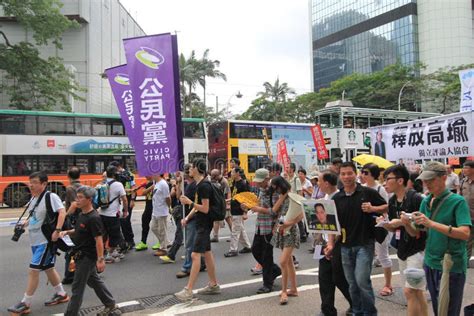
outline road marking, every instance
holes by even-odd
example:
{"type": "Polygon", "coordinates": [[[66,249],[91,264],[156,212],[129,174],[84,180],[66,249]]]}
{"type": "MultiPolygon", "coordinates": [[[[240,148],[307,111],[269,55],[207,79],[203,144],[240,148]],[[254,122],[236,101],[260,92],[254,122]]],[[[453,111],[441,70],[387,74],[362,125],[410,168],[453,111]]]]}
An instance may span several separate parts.
{"type": "Polygon", "coordinates": [[[120,308],[134,305],[140,305],[140,302],[139,302],[135,300],[131,301],[119,303],[116,305],[120,308]]]}
{"type": "MultiPolygon", "coordinates": [[[[246,302],[268,298],[272,297],[279,296],[280,292],[278,291],[265,294],[259,294],[232,299],[222,301],[218,302],[201,305],[186,307],[190,304],[179,304],[172,307],[162,312],[148,315],[160,316],[165,315],[177,315],[204,310],[246,302]]],[[[298,287],[298,291],[301,292],[315,289],[319,288],[319,283],[314,285],[306,285],[298,287]]],[[[382,278],[384,277],[384,273],[371,276],[371,279],[382,278]]],[[[401,273],[398,271],[394,271],[391,275],[398,275],[401,273]]]]}

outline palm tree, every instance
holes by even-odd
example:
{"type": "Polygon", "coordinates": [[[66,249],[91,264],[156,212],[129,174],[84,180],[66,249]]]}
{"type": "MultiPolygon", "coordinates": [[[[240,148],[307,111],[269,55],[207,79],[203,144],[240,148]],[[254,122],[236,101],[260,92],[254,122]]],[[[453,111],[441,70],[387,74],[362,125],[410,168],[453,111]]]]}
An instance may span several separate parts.
{"type": "Polygon", "coordinates": [[[195,57],[195,51],[193,50],[188,59],[181,53],[179,62],[180,82],[181,97],[183,104],[184,117],[186,114],[186,109],[189,108],[189,117],[193,116],[192,115],[192,109],[191,98],[185,96],[191,96],[195,87],[198,82],[197,69],[198,71],[198,61],[195,57]],[[188,90],[186,92],[186,85],[188,86],[188,90]]]}
{"type": "Polygon", "coordinates": [[[226,75],[221,72],[217,69],[220,65],[220,60],[210,60],[208,57],[209,53],[209,49],[206,49],[203,54],[202,58],[199,60],[197,72],[199,84],[203,87],[203,97],[204,107],[206,104],[206,77],[217,78],[223,79],[225,81],[227,80],[226,75]]]}
{"type": "Polygon", "coordinates": [[[294,95],[295,93],[294,89],[290,88],[287,83],[282,83],[281,85],[278,76],[273,86],[270,82],[265,82],[263,85],[266,91],[262,92],[258,92],[257,95],[262,97],[266,99],[268,98],[272,101],[277,103],[280,102],[286,102],[287,100],[288,95],[294,95]]]}

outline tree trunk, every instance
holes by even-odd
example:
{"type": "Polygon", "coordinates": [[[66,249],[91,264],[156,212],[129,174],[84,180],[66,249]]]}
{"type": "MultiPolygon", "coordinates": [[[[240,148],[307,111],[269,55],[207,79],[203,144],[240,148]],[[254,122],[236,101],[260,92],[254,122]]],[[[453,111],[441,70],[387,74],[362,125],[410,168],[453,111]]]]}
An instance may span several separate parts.
{"type": "Polygon", "coordinates": [[[190,82],[189,87],[189,96],[188,100],[189,110],[189,116],[191,119],[192,115],[192,102],[191,98],[192,94],[192,85],[190,82]]]}
{"type": "Polygon", "coordinates": [[[207,76],[204,76],[203,79],[203,99],[204,107],[206,110],[206,81],[205,77],[207,76]]]}

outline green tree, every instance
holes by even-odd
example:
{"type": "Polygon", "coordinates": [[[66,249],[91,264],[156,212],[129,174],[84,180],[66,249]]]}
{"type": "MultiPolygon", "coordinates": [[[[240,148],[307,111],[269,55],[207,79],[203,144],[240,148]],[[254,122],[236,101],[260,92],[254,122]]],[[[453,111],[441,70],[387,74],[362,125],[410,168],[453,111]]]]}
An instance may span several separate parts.
{"type": "Polygon", "coordinates": [[[209,54],[209,49],[206,49],[201,59],[199,60],[197,73],[198,77],[198,83],[202,86],[203,90],[203,95],[204,105],[206,105],[206,77],[215,78],[219,78],[225,81],[227,81],[226,75],[221,72],[217,69],[220,65],[220,60],[210,60],[208,56],[209,54]]]}
{"type": "Polygon", "coordinates": [[[9,41],[8,35],[0,29],[0,34],[3,41],[0,45],[0,71],[5,72],[5,79],[0,84],[0,90],[5,92],[10,98],[10,106],[20,109],[52,110],[55,106],[60,106],[63,110],[70,111],[70,106],[68,99],[71,95],[77,99],[81,99],[77,93],[84,90],[74,81],[74,77],[65,67],[62,59],[56,56],[42,58],[37,47],[53,44],[57,49],[62,49],[61,36],[66,30],[78,26],[77,22],[68,19],[60,13],[61,3],[57,0],[27,0],[23,1],[11,0],[0,0],[0,6],[3,10],[5,16],[11,16],[28,31],[33,31],[34,44],[24,41],[14,44],[9,41]]]}
{"type": "Polygon", "coordinates": [[[263,86],[265,90],[262,92],[258,92],[257,95],[262,97],[266,99],[269,99],[274,102],[286,102],[289,95],[295,95],[295,93],[294,89],[290,88],[287,83],[282,83],[280,84],[279,78],[277,78],[274,84],[272,84],[268,82],[264,82],[263,86]]]}

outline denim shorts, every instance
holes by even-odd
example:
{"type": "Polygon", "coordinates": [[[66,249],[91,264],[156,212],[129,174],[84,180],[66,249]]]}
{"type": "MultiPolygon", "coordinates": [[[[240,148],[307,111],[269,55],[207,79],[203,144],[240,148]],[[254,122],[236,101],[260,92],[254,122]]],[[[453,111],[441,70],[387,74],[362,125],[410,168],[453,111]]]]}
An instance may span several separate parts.
{"type": "Polygon", "coordinates": [[[44,271],[53,268],[55,264],[56,255],[55,251],[50,243],[47,243],[35,246],[31,246],[32,253],[32,257],[30,265],[30,268],[35,270],[44,271]]]}

